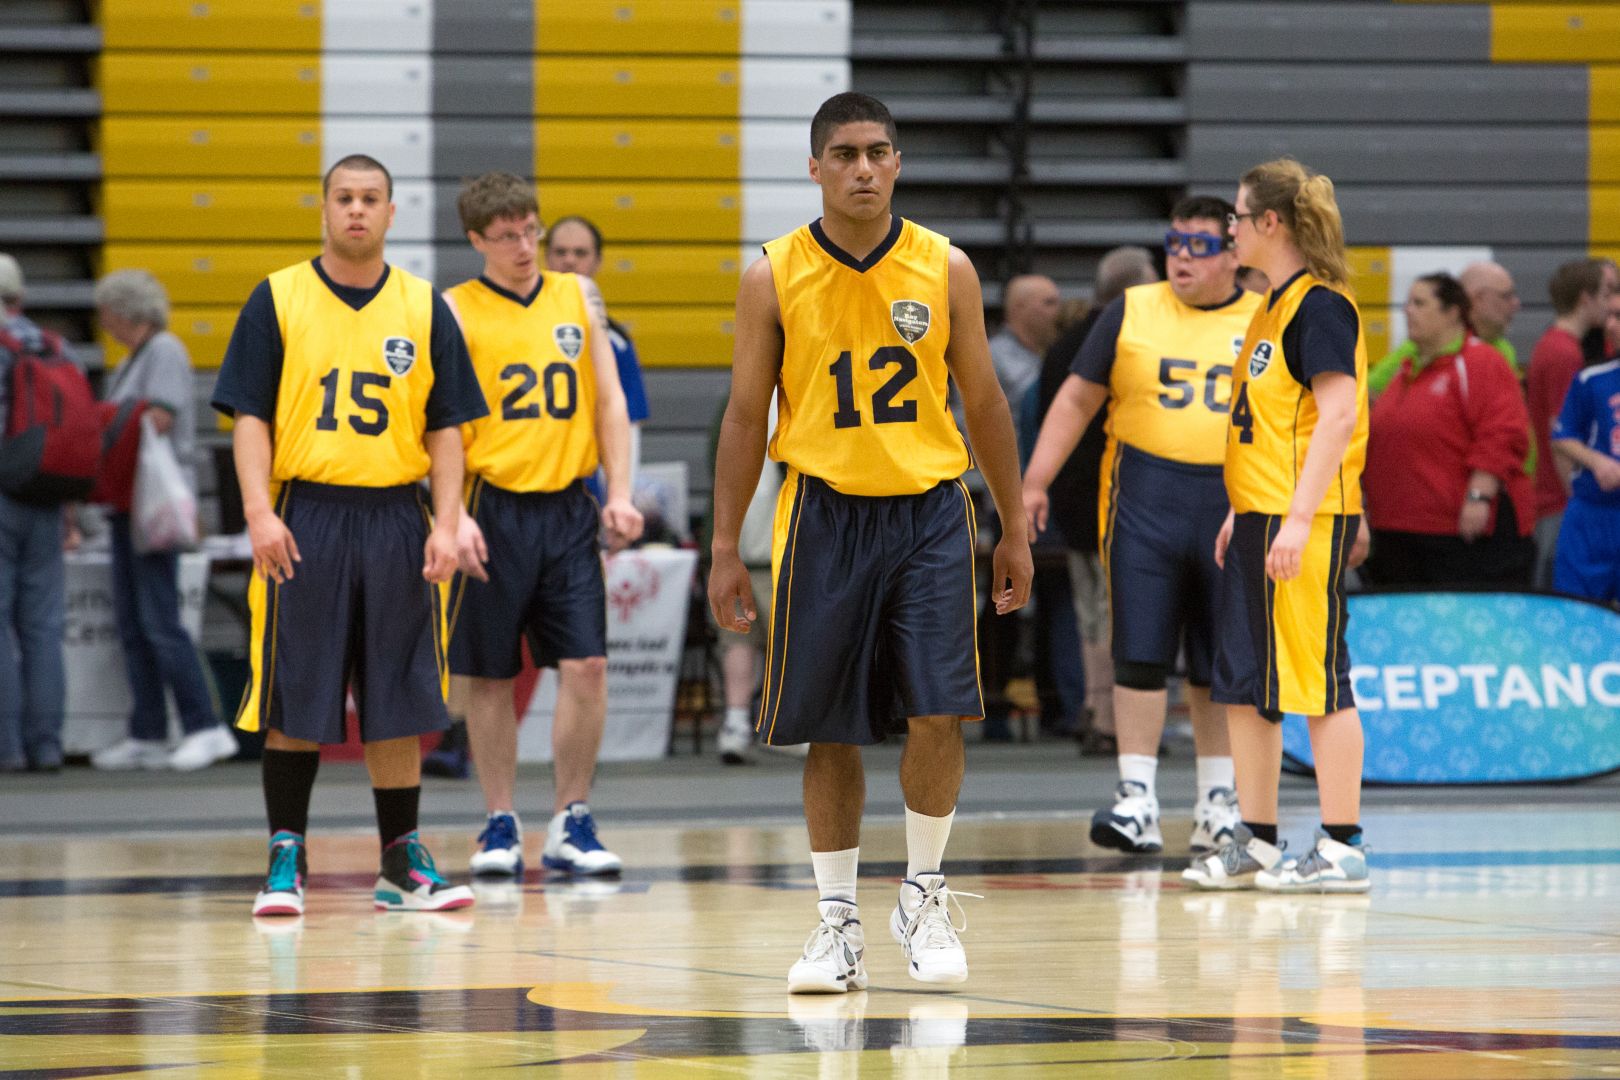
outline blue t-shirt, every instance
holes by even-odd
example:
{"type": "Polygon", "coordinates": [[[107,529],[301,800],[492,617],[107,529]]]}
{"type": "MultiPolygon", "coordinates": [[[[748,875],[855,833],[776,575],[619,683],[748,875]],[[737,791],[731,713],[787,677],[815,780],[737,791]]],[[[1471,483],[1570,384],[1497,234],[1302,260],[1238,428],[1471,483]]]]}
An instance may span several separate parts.
{"type": "Polygon", "coordinates": [[[650,413],[640,365],[634,344],[623,327],[609,319],[609,335],[613,348],[617,370],[626,401],[629,420],[633,425],[648,419],[650,413]]]}
{"type": "MultiPolygon", "coordinates": [[[[1560,412],[1548,434],[1551,440],[1573,439],[1611,458],[1620,460],[1620,360],[1582,369],[1571,385],[1560,412]]],[[[1572,482],[1572,497],[1595,505],[1620,506],[1620,490],[1603,491],[1589,470],[1577,466],[1572,482]]]]}

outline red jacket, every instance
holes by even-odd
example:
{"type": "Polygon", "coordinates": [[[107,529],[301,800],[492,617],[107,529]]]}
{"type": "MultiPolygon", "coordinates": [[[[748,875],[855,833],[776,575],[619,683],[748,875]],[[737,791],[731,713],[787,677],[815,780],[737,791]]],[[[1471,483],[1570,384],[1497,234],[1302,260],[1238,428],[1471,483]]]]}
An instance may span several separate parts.
{"type": "Polygon", "coordinates": [[[1570,386],[1585,363],[1580,341],[1555,325],[1545,332],[1534,347],[1526,378],[1526,392],[1536,448],[1535,515],[1537,519],[1563,512],[1568,496],[1549,438],[1549,430],[1560,411],[1570,386]]]}
{"type": "MultiPolygon", "coordinates": [[[[1514,506],[1520,535],[1529,535],[1534,525],[1532,486],[1524,467],[1530,443],[1529,416],[1515,375],[1499,351],[1470,335],[1458,353],[1438,357],[1415,373],[1409,358],[1373,406],[1363,482],[1370,528],[1455,537],[1471,474],[1478,469],[1496,476],[1514,506]]],[[[1487,530],[1495,530],[1498,503],[1493,505],[1487,530]]]]}

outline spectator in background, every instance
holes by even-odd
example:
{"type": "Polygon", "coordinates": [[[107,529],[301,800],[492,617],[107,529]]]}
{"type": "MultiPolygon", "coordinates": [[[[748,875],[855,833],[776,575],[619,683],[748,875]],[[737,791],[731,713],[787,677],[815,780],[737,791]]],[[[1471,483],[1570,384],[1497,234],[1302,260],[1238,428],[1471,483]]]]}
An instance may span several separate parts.
{"type": "Polygon", "coordinates": [[[1244,267],[1240,266],[1236,275],[1236,284],[1247,291],[1263,295],[1270,292],[1271,286],[1269,280],[1264,272],[1254,267],[1244,267]]]}
{"type": "Polygon", "coordinates": [[[1616,291],[1609,299],[1607,316],[1605,326],[1607,357],[1611,359],[1620,359],[1620,291],[1616,291]]]}
{"type": "Polygon", "coordinates": [[[1607,318],[1611,284],[1604,259],[1579,259],[1560,265],[1547,285],[1557,318],[1535,345],[1527,375],[1527,396],[1535,450],[1535,536],[1536,558],[1533,583],[1538,589],[1551,587],[1553,558],[1568,491],[1566,473],[1570,459],[1552,455],[1548,432],[1576,375],[1585,364],[1582,342],[1595,327],[1601,327],[1607,318]]]}
{"type": "Polygon", "coordinates": [[[1620,603],[1620,360],[1588,367],[1576,376],[1550,434],[1554,451],[1574,466],[1570,497],[1557,544],[1553,580],[1555,591],[1610,604],[1620,603]]]}
{"type": "MultiPolygon", "coordinates": [[[[92,755],[93,766],[103,769],[168,768],[189,772],[235,756],[237,740],[222,723],[193,640],[181,624],[177,552],[138,553],[133,548],[129,512],[109,513],[114,609],[133,703],[128,738],[92,755]],[[170,751],[165,690],[173,694],[183,733],[181,741],[170,751]]],[[[110,374],[105,398],[112,402],[144,400],[156,431],[169,436],[182,466],[192,475],[197,425],[193,369],[185,346],[168,328],[169,300],[162,284],[146,270],[131,269],[109,273],[97,283],[94,294],[100,326],[129,353],[110,374]]]]}
{"type": "MultiPolygon", "coordinates": [[[[65,705],[63,638],[65,626],[65,580],[64,547],[76,543],[76,532],[67,525],[68,511],[57,505],[39,505],[18,501],[0,491],[0,772],[59,770],[62,760],[61,732],[65,705]]],[[[42,354],[48,349],[44,332],[23,314],[25,283],[21,267],[12,256],[0,253],[0,329],[28,351],[42,354]]],[[[7,347],[0,344],[0,433],[5,430],[10,402],[11,365],[17,356],[7,347]]]]}
{"type": "MultiPolygon", "coordinates": [[[[596,280],[602,265],[603,238],[599,229],[588,219],[577,215],[562,217],[553,223],[547,234],[546,267],[550,272],[575,273],[596,280]]],[[[638,355],[628,330],[609,315],[607,322],[621,385],[625,395],[631,428],[630,464],[632,489],[641,458],[641,424],[651,415],[638,355]]]]}
{"type": "MultiPolygon", "coordinates": [[[[1516,378],[1522,379],[1524,373],[1518,363],[1516,349],[1506,335],[1507,327],[1519,309],[1520,303],[1512,276],[1505,268],[1494,262],[1482,261],[1468,265],[1457,278],[1466,294],[1470,307],[1469,325],[1474,336],[1493,348],[1505,359],[1516,378]]],[[[1405,363],[1418,357],[1419,348],[1409,334],[1408,339],[1372,366],[1368,376],[1369,393],[1374,396],[1383,392],[1405,363]]]]}
{"type": "Polygon", "coordinates": [[[1363,484],[1373,546],[1364,574],[1377,585],[1473,585],[1521,588],[1527,584],[1534,553],[1531,541],[1533,495],[1525,464],[1530,441],[1529,419],[1516,378],[1499,352],[1469,332],[1470,300],[1461,282],[1448,274],[1436,273],[1415,280],[1404,309],[1414,354],[1406,357],[1373,408],[1363,484]]]}
{"type": "Polygon", "coordinates": [[[995,373],[1008,401],[1015,409],[1032,385],[1038,380],[1042,365],[1042,356],[1056,338],[1060,299],[1058,287],[1051,278],[1039,275],[1021,275],[1010,280],[1006,287],[1003,302],[1004,323],[1001,329],[988,340],[995,373]]]}
{"type": "MultiPolygon", "coordinates": [[[[1600,362],[1612,355],[1604,329],[1600,327],[1589,331],[1582,341],[1583,356],[1588,365],[1600,362]]],[[[1610,297],[1620,294],[1620,266],[1612,259],[1604,257],[1593,260],[1601,265],[1605,290],[1610,297]]]]}
{"type": "MultiPolygon", "coordinates": [[[[1117,753],[1113,708],[1113,669],[1108,601],[1099,552],[1099,504],[1101,460],[1106,442],[1106,413],[1098,412],[1050,486],[1050,532],[1057,532],[1069,549],[1068,564],[1074,608],[1079,627],[1089,726],[1081,735],[1081,753],[1112,757],[1117,753]]],[[[1065,329],[1045,354],[1038,386],[1036,429],[1043,422],[1085,339],[1107,305],[1123,294],[1126,288],[1159,280],[1151,253],[1143,247],[1118,247],[1105,254],[1098,264],[1093,303],[1087,316],[1065,329]]]]}

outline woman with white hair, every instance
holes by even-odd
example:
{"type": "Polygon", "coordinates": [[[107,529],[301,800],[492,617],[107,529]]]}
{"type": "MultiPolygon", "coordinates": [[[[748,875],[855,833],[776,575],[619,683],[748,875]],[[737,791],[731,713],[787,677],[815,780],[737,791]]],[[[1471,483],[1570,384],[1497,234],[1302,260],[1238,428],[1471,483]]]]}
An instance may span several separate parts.
{"type": "MultiPolygon", "coordinates": [[[[95,767],[107,769],[198,769],[234,755],[238,747],[232,733],[222,725],[195,646],[180,622],[177,552],[138,553],[133,549],[129,513],[110,514],[115,612],[134,705],[128,738],[91,756],[95,767]],[[185,736],[171,752],[167,744],[166,688],[174,697],[185,736]]],[[[110,401],[145,400],[157,431],[170,437],[181,463],[190,471],[195,445],[196,421],[192,366],[185,345],[168,330],[169,304],[165,288],[148,271],[131,269],[109,273],[97,283],[94,295],[101,327],[130,353],[110,374],[106,397],[110,401]]]]}

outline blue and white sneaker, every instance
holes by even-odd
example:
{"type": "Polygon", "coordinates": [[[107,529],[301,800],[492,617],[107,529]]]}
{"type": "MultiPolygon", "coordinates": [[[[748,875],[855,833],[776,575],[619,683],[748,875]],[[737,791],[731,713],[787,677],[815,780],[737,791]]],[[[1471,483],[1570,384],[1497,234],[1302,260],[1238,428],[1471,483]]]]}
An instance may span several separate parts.
{"type": "Polygon", "coordinates": [[[606,875],[619,873],[622,869],[622,861],[619,856],[605,849],[598,839],[594,822],[587,804],[577,800],[552,818],[548,826],[542,861],[547,868],[583,875],[606,875]]]}
{"type": "Polygon", "coordinates": [[[1091,841],[1099,846],[1134,854],[1159,853],[1163,847],[1159,803],[1143,783],[1123,780],[1117,785],[1114,805],[1099,810],[1093,815],[1090,831],[1091,841]]]}
{"type": "Polygon", "coordinates": [[[272,836],[269,843],[270,857],[269,869],[265,886],[256,896],[251,913],[255,916],[301,916],[304,912],[304,897],[307,866],[304,839],[300,834],[281,829],[272,836]]]}
{"type": "Polygon", "coordinates": [[[445,911],[471,906],[476,898],[469,886],[452,886],[439,875],[432,859],[415,830],[394,841],[383,850],[380,871],[374,890],[374,906],[380,910],[409,911],[445,911]]]}
{"type": "Polygon", "coordinates": [[[497,812],[489,815],[484,829],[477,837],[479,848],[472,856],[470,862],[472,874],[480,876],[506,876],[521,877],[523,870],[521,824],[515,812],[497,812]]]}
{"type": "Polygon", "coordinates": [[[1255,876],[1255,886],[1262,890],[1278,892],[1335,893],[1365,893],[1371,888],[1365,847],[1361,844],[1348,844],[1332,839],[1319,827],[1313,849],[1299,859],[1292,859],[1272,869],[1259,871],[1255,876]]]}

